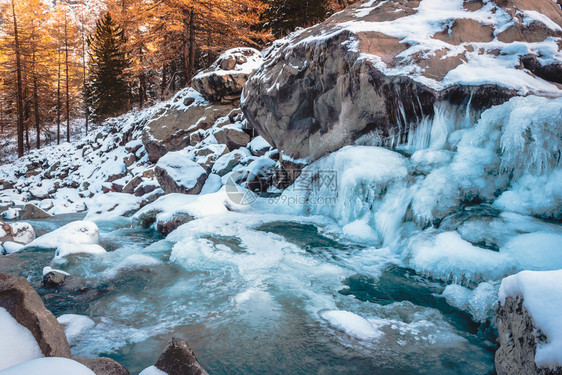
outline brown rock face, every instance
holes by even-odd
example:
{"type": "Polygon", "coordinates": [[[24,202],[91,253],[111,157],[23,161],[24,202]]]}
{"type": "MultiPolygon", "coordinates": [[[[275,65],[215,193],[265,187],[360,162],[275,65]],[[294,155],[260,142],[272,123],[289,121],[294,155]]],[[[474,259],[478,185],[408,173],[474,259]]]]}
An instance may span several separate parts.
{"type": "Polygon", "coordinates": [[[198,362],[193,351],[184,340],[177,338],[172,338],[164,351],[160,356],[155,365],[160,370],[165,372],[169,375],[209,375],[201,366],[198,362]]]}
{"type": "MultiPolygon", "coordinates": [[[[506,52],[481,47],[495,43],[493,36],[501,31],[493,24],[483,23],[480,12],[494,13],[521,9],[540,9],[556,23],[561,9],[553,13],[555,5],[551,0],[490,2],[484,8],[482,1],[467,1],[455,12],[445,9],[442,14],[463,14],[457,18],[444,17],[440,32],[419,36],[409,26],[408,17],[417,17],[419,12],[427,12],[419,18],[412,18],[412,22],[439,16],[441,10],[425,9],[419,1],[391,0],[377,5],[367,1],[351,6],[319,25],[294,33],[286,39],[275,43],[265,54],[263,64],[249,78],[244,91],[242,109],[249,124],[275,148],[281,151],[281,164],[288,169],[311,162],[344,146],[370,139],[369,144],[393,147],[406,141],[409,131],[416,128],[422,118],[434,116],[434,105],[453,105],[450,110],[465,113],[470,102],[470,110],[477,114],[493,105],[501,104],[516,95],[531,93],[541,94],[540,89],[531,88],[523,90],[490,76],[480,79],[486,72],[477,73],[480,66],[477,62],[482,54],[487,59],[503,58],[506,52]],[[466,77],[476,83],[463,83],[466,77]],[[472,76],[462,69],[471,69],[472,76]],[[392,29],[398,23],[401,29],[392,29]]],[[[562,76],[562,69],[556,64],[545,68],[533,54],[526,66],[532,66],[532,72],[522,71],[532,79],[539,75],[550,82],[550,89],[556,94],[558,77],[562,76]]],[[[516,36],[517,40],[543,40],[547,36],[556,36],[560,34],[540,23],[540,31],[534,31],[532,22],[526,35],[516,36]]],[[[513,11],[513,24],[524,28],[526,20],[518,19],[513,11]]],[[[522,58],[518,52],[507,52],[514,61],[522,58]]],[[[523,64],[509,69],[526,69],[523,64]]]]}
{"type": "Polygon", "coordinates": [[[70,349],[63,328],[58,322],[52,313],[46,309],[40,297],[31,286],[24,278],[0,274],[0,306],[6,309],[20,324],[28,329],[32,333],[44,355],[48,357],[60,357],[71,358],[70,349]]]}
{"type": "Polygon", "coordinates": [[[166,152],[181,150],[190,144],[190,135],[195,132],[201,129],[205,130],[211,127],[216,121],[219,118],[227,116],[235,107],[229,104],[225,105],[219,104],[212,105],[204,101],[197,101],[186,107],[170,107],[162,110],[162,112],[155,115],[153,120],[146,125],[143,130],[142,141],[145,147],[150,161],[157,162],[166,152]]]}
{"type": "Polygon", "coordinates": [[[72,358],[89,368],[91,370],[97,375],[130,375],[129,371],[116,361],[110,358],[104,357],[92,358],[80,357],[72,358]]]}
{"type": "Polygon", "coordinates": [[[238,148],[247,146],[250,141],[250,136],[242,130],[231,128],[223,128],[214,134],[216,139],[219,144],[223,144],[227,146],[229,150],[234,150],[238,148]]]}
{"type": "Polygon", "coordinates": [[[29,203],[24,206],[24,207],[21,214],[20,219],[24,220],[35,219],[49,218],[53,216],[40,208],[34,205],[34,204],[29,203]]]}
{"type": "Polygon", "coordinates": [[[531,316],[523,305],[523,299],[520,297],[515,298],[507,297],[504,304],[499,306],[497,312],[497,322],[499,334],[500,346],[496,353],[495,358],[496,370],[499,375],[558,375],[562,374],[562,368],[553,369],[543,368],[537,368],[535,361],[535,356],[537,344],[547,339],[536,327],[531,316]]]}

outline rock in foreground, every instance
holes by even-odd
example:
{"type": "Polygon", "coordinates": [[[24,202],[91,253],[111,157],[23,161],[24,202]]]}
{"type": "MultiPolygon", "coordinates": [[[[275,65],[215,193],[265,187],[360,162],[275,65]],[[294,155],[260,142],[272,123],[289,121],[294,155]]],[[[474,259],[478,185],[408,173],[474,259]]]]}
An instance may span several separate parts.
{"type": "Polygon", "coordinates": [[[198,362],[193,351],[184,340],[173,337],[159,358],[155,365],[155,367],[169,375],[209,375],[201,366],[198,362]]]}
{"type": "Polygon", "coordinates": [[[61,357],[70,358],[71,355],[69,345],[63,328],[50,311],[46,309],[40,297],[25,278],[0,274],[0,306],[6,309],[17,322],[29,330],[37,342],[44,356],[51,357],[61,357]]]}
{"type": "Polygon", "coordinates": [[[524,271],[503,280],[500,290],[500,304],[497,311],[497,317],[500,345],[495,357],[496,370],[499,375],[530,374],[551,375],[562,374],[562,325],[560,319],[560,312],[562,308],[562,270],[556,271],[524,271]]]}

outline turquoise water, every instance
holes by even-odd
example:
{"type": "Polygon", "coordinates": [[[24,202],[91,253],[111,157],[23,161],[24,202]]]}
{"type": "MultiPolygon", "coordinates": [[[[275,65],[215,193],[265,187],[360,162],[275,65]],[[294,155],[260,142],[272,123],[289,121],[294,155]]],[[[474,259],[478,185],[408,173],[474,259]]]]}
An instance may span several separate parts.
{"type": "MultiPolygon", "coordinates": [[[[52,265],[72,273],[66,286],[57,292],[40,287],[41,269],[52,262],[54,251],[30,250],[0,259],[0,271],[27,277],[43,297],[47,306],[57,316],[69,313],[89,315],[97,325],[71,342],[73,355],[108,356],[120,361],[134,374],[153,364],[171,336],[178,336],[189,342],[203,366],[212,374],[492,374],[495,332],[488,325],[473,322],[469,314],[449,306],[440,295],[446,284],[416,274],[413,270],[390,263],[380,266],[381,272],[375,275],[351,260],[366,248],[327,234],[316,224],[281,221],[269,221],[249,229],[258,235],[270,236],[282,245],[276,250],[281,256],[272,261],[269,256],[245,247],[240,235],[203,233],[198,238],[211,249],[210,256],[202,262],[187,257],[171,262],[173,245],[151,230],[132,228],[127,220],[99,223],[102,245],[110,252],[102,256],[72,255],[65,264],[52,265]],[[384,334],[380,340],[361,340],[327,323],[323,316],[324,311],[333,309],[352,311],[362,316],[375,316],[387,322],[381,329],[384,334]]],[[[68,215],[44,222],[32,222],[39,233],[49,231],[70,221],[81,219],[76,215],[68,215]]],[[[193,248],[175,249],[192,253],[193,248]]],[[[274,246],[264,242],[264,249],[274,246]]]]}

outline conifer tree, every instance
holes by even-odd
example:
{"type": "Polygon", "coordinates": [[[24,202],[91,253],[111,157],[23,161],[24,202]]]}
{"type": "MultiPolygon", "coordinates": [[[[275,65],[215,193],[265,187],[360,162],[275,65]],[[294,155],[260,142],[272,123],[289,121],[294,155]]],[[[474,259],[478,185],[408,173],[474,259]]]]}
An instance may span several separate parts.
{"type": "Polygon", "coordinates": [[[90,103],[92,119],[97,122],[103,119],[120,113],[129,108],[131,95],[126,72],[130,64],[125,48],[126,40],[123,29],[113,20],[112,15],[108,12],[96,22],[96,28],[93,36],[89,39],[90,53],[90,72],[88,82],[88,99],[90,103]]]}

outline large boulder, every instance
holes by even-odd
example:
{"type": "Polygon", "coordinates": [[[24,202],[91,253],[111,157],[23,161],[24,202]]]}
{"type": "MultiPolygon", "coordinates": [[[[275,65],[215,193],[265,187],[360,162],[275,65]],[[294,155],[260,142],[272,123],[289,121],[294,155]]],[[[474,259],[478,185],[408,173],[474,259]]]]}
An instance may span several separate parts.
{"type": "Polygon", "coordinates": [[[192,89],[188,89],[178,93],[171,103],[160,109],[146,125],[143,130],[142,141],[145,147],[148,157],[151,162],[156,162],[164,155],[168,152],[181,150],[190,144],[190,135],[200,130],[205,130],[210,128],[219,118],[226,117],[235,107],[230,104],[211,104],[207,101],[198,93],[192,89]]]}
{"type": "Polygon", "coordinates": [[[7,310],[17,322],[29,330],[37,342],[44,356],[51,357],[61,357],[70,358],[71,355],[69,345],[63,328],[51,312],[45,308],[44,304],[39,296],[26,279],[19,277],[0,274],[0,306],[7,310]]]}
{"type": "Polygon", "coordinates": [[[193,351],[189,346],[185,340],[173,337],[165,349],[156,362],[155,367],[169,375],[209,375],[198,362],[193,351]]]}
{"type": "Polygon", "coordinates": [[[240,100],[240,95],[249,76],[263,61],[260,51],[250,48],[234,48],[223,53],[209,68],[202,71],[195,76],[192,80],[192,87],[208,99],[214,101],[231,101],[236,102],[240,100]]]}
{"type": "Polygon", "coordinates": [[[162,157],[158,162],[154,170],[156,175],[156,179],[166,194],[172,193],[195,194],[199,194],[207,178],[207,171],[197,163],[191,160],[184,152],[179,151],[177,152],[171,152],[162,157]]]}
{"type": "Polygon", "coordinates": [[[247,120],[269,144],[281,151],[283,167],[306,164],[346,145],[357,143],[388,146],[392,147],[407,142],[409,133],[425,120],[432,119],[437,109],[445,106],[463,120],[466,112],[478,117],[481,110],[503,102],[516,95],[532,94],[555,96],[562,95],[561,87],[553,77],[560,77],[559,44],[552,37],[562,37],[562,19],[560,7],[551,0],[522,0],[443,2],[393,0],[385,2],[363,1],[336,14],[321,24],[296,32],[277,42],[265,53],[264,62],[247,80],[242,101],[242,108],[247,120]],[[496,38],[512,26],[517,30],[504,39],[507,44],[499,43],[496,38]],[[533,43],[520,49],[520,41],[533,43]]]}

